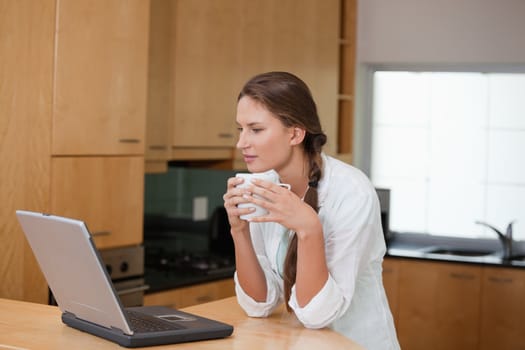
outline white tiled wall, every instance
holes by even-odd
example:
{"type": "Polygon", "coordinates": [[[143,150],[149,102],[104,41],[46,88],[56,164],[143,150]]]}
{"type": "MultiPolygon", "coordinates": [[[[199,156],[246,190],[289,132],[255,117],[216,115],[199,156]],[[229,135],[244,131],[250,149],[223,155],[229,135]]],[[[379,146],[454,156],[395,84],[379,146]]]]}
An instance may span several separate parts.
{"type": "Polygon", "coordinates": [[[493,233],[474,223],[478,220],[486,221],[503,230],[510,220],[516,220],[514,231],[517,238],[525,239],[525,139],[525,74],[435,73],[378,72],[374,81],[374,106],[371,178],[376,186],[391,188],[392,192],[391,226],[393,230],[464,236],[493,236],[493,233]]]}

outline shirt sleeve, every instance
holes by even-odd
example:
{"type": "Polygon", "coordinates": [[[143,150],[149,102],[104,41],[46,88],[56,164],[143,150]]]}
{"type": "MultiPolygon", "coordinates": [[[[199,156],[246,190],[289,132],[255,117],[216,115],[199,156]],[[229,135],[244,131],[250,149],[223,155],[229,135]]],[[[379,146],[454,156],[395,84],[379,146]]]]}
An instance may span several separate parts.
{"type": "Polygon", "coordinates": [[[300,321],[308,328],[323,328],[344,314],[349,307],[353,296],[360,269],[369,261],[371,254],[371,243],[380,228],[380,221],[378,205],[372,191],[367,190],[365,185],[365,191],[350,194],[342,190],[332,197],[320,216],[325,236],[325,251],[329,272],[329,276],[324,286],[312,299],[307,305],[300,307],[297,301],[294,285],[289,303],[300,321]]]}
{"type": "Polygon", "coordinates": [[[252,243],[260,265],[265,275],[267,284],[267,297],[265,302],[258,302],[245,293],[238,280],[237,273],[234,274],[235,287],[238,303],[244,309],[248,316],[253,317],[266,317],[270,315],[276,307],[283,302],[283,296],[282,283],[280,278],[272,268],[269,260],[265,252],[265,247],[263,237],[257,224],[250,224],[252,243]]]}

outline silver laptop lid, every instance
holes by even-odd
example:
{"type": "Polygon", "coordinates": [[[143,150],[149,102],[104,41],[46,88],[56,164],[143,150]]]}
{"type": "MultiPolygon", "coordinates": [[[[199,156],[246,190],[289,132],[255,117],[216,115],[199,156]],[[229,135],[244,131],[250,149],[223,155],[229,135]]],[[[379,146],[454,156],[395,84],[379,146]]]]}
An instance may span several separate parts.
{"type": "Polygon", "coordinates": [[[84,222],[72,219],[34,212],[18,210],[16,214],[24,232],[45,277],[62,312],[68,312],[83,320],[109,328],[117,328],[128,334],[133,334],[123,313],[121,304],[112,285],[88,230],[84,222]]]}

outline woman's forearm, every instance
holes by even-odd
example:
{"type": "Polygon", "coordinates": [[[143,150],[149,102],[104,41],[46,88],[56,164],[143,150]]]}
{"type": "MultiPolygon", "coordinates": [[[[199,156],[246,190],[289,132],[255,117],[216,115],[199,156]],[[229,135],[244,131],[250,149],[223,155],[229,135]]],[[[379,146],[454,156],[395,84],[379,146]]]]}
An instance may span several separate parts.
{"type": "Polygon", "coordinates": [[[249,233],[243,234],[233,235],[233,238],[235,246],[235,254],[237,277],[240,284],[245,293],[258,302],[265,302],[267,295],[267,287],[265,275],[259,263],[251,241],[249,233]]]}
{"type": "Polygon", "coordinates": [[[322,229],[306,233],[304,232],[298,236],[297,267],[296,280],[295,288],[297,301],[299,306],[303,307],[310,302],[313,297],[323,288],[328,278],[328,269],[326,263],[324,240],[322,229]]]}

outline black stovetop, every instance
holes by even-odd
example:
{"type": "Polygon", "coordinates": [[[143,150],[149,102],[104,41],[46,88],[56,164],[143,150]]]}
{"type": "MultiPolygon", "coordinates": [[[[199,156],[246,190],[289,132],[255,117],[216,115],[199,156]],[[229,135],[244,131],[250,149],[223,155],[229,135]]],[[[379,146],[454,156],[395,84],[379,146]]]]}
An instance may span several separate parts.
{"type": "Polygon", "coordinates": [[[145,241],[145,281],[150,287],[148,293],[201,283],[232,277],[235,270],[235,261],[233,256],[228,256],[213,254],[206,250],[198,251],[190,251],[182,249],[177,249],[172,240],[157,240],[153,241],[145,241]]]}

